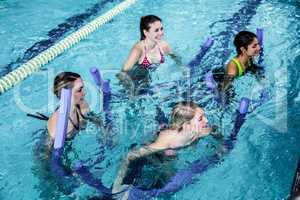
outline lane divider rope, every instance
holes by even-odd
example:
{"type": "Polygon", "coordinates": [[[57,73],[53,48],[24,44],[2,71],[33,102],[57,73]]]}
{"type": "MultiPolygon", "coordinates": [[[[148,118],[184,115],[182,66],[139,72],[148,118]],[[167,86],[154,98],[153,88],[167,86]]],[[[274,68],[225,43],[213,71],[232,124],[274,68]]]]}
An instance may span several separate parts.
{"type": "Polygon", "coordinates": [[[81,28],[68,36],[49,48],[25,63],[21,65],[16,69],[11,72],[0,78],[0,94],[2,94],[9,89],[18,83],[23,80],[34,72],[39,70],[43,66],[51,61],[73,46],[77,43],[86,38],[90,34],[95,31],[114,17],[119,14],[137,1],[138,0],[125,0],[104,14],[98,17],[81,28]]]}

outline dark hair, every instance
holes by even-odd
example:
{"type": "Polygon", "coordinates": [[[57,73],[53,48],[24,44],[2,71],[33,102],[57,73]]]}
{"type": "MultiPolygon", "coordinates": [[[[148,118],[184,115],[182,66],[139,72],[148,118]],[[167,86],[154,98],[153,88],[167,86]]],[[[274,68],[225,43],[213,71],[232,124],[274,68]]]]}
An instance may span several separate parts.
{"type": "Polygon", "coordinates": [[[236,48],[237,54],[240,55],[242,53],[241,48],[242,47],[244,47],[246,50],[249,44],[250,45],[253,41],[256,37],[257,38],[256,34],[253,33],[248,31],[243,31],[239,32],[235,37],[234,40],[234,44],[236,48]]]}
{"type": "Polygon", "coordinates": [[[157,21],[161,21],[159,22],[163,21],[158,17],[154,15],[149,15],[141,17],[140,25],[140,29],[141,39],[139,40],[144,40],[145,38],[145,36],[143,30],[144,30],[148,31],[150,28],[150,24],[155,22],[157,21]]]}
{"type": "Polygon", "coordinates": [[[77,79],[82,77],[78,74],[73,72],[61,72],[55,77],[54,82],[53,91],[55,95],[59,98],[60,98],[60,96],[62,88],[66,87],[67,86],[73,86],[73,82],[77,79]]]}

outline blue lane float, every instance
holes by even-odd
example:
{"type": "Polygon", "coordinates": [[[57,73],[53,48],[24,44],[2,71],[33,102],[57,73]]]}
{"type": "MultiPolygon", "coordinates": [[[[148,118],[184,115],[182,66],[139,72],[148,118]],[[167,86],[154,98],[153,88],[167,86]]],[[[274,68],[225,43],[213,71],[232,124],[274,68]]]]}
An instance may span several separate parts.
{"type": "Polygon", "coordinates": [[[74,171],[78,174],[82,181],[83,181],[88,185],[94,188],[105,196],[109,196],[113,195],[110,189],[104,186],[101,180],[94,177],[92,173],[90,172],[88,167],[83,165],[79,160],[75,165],[74,167],[74,171]]]}
{"type": "MultiPolygon", "coordinates": [[[[52,154],[51,164],[52,166],[51,168],[53,173],[58,180],[62,185],[71,185],[75,186],[79,184],[76,182],[75,177],[73,177],[72,173],[66,171],[64,166],[62,164],[61,159],[64,149],[65,138],[67,133],[68,121],[70,111],[71,103],[71,88],[63,88],[61,94],[60,105],[55,137],[54,148],[52,154]]],[[[73,171],[78,174],[81,179],[86,183],[91,186],[97,189],[97,190],[105,195],[112,195],[109,189],[104,187],[100,179],[95,179],[89,171],[87,167],[82,164],[82,161],[77,161],[73,167],[73,171]]]]}
{"type": "Polygon", "coordinates": [[[52,152],[51,163],[51,168],[52,172],[59,183],[63,186],[67,184],[70,185],[75,185],[77,184],[71,179],[72,175],[66,171],[61,162],[61,155],[63,154],[64,148],[65,136],[66,138],[68,124],[68,120],[71,104],[71,89],[69,88],[63,88],[61,92],[60,105],[58,112],[58,115],[56,131],[54,144],[54,148],[52,152]]]}
{"type": "Polygon", "coordinates": [[[71,89],[69,89],[63,88],[61,92],[60,105],[58,113],[60,113],[58,115],[56,131],[55,137],[54,148],[56,150],[63,148],[63,145],[64,143],[67,130],[69,113],[70,113],[71,101],[71,89]]]}
{"type": "MultiPolygon", "coordinates": [[[[137,187],[131,188],[128,200],[152,199],[150,198],[156,197],[162,194],[169,193],[173,193],[190,184],[193,183],[193,179],[196,174],[200,174],[205,171],[212,167],[216,164],[220,162],[221,158],[217,153],[205,159],[200,159],[195,161],[190,165],[186,168],[178,171],[163,188],[157,189],[147,190],[143,190],[137,187]]],[[[246,115],[247,115],[249,106],[249,102],[250,102],[248,98],[242,98],[239,106],[234,126],[230,135],[227,139],[224,140],[224,145],[228,152],[233,149],[234,145],[234,141],[236,140],[238,133],[242,125],[244,124],[246,115]]]]}
{"type": "Polygon", "coordinates": [[[209,49],[210,49],[214,42],[214,39],[212,37],[208,37],[208,39],[206,41],[201,47],[199,51],[193,59],[188,63],[187,67],[188,67],[192,70],[194,70],[195,67],[200,65],[201,62],[203,58],[206,54],[209,49]]]}
{"type": "Polygon", "coordinates": [[[260,52],[258,62],[259,66],[264,60],[264,44],[263,39],[264,39],[263,35],[264,37],[263,29],[261,28],[257,28],[256,34],[257,36],[258,42],[260,46],[261,50],[260,48],[260,52]]]}
{"type": "Polygon", "coordinates": [[[110,104],[112,95],[111,88],[109,82],[110,81],[103,80],[100,72],[98,68],[94,67],[93,66],[90,70],[90,72],[95,82],[98,87],[102,92],[103,96],[103,110],[105,113],[105,123],[107,126],[111,126],[112,120],[111,108],[110,104]]]}
{"type": "MultiPolygon", "coordinates": [[[[199,174],[207,170],[212,167],[220,161],[221,157],[217,154],[212,155],[207,158],[196,160],[190,165],[186,168],[178,171],[163,188],[158,189],[146,190],[141,189],[137,187],[133,187],[127,190],[112,194],[111,189],[104,186],[101,179],[95,179],[89,171],[87,167],[78,162],[75,168],[76,173],[80,176],[82,180],[90,186],[95,188],[105,196],[110,196],[123,193],[124,192],[129,192],[128,200],[132,200],[149,199],[156,197],[162,194],[172,193],[176,192],[186,185],[193,183],[193,179],[196,174],[199,174]]],[[[224,145],[228,152],[234,148],[234,142],[241,127],[245,121],[245,118],[248,112],[249,104],[249,99],[245,98],[242,98],[239,107],[233,130],[228,138],[224,141],[224,145]]]]}
{"type": "Polygon", "coordinates": [[[63,38],[68,32],[75,31],[81,27],[94,16],[98,15],[108,3],[113,2],[121,1],[119,0],[102,0],[91,7],[87,9],[82,13],[74,15],[68,18],[62,23],[57,25],[57,27],[51,30],[47,34],[48,38],[42,40],[34,44],[30,47],[24,51],[25,53],[14,61],[11,62],[3,67],[0,68],[0,76],[3,76],[14,70],[17,66],[28,61],[47,49],[63,38]]]}

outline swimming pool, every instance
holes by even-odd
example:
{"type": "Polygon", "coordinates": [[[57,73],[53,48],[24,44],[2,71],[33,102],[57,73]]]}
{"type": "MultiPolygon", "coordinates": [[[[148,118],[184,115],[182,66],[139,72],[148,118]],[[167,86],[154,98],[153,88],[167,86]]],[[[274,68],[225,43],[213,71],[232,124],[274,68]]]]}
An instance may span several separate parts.
{"type": "MultiPolygon", "coordinates": [[[[227,61],[214,52],[222,53],[225,45],[229,49],[232,57],[234,49],[231,43],[233,36],[223,32],[233,26],[234,14],[252,1],[222,1],[218,0],[208,1],[175,0],[170,2],[144,0],[136,3],[124,13],[120,15],[46,66],[43,70],[34,74],[0,97],[2,116],[0,122],[1,141],[0,199],[83,199],[96,194],[95,190],[84,184],[79,185],[69,194],[63,194],[43,168],[43,162],[39,162],[39,146],[44,135],[45,122],[26,117],[26,112],[40,111],[47,114],[54,110],[56,101],[51,93],[52,80],[59,71],[68,70],[79,72],[86,81],[88,99],[94,111],[100,110],[99,96],[95,90],[88,69],[93,66],[101,68],[105,78],[110,80],[114,92],[120,93],[115,74],[119,70],[133,43],[139,38],[138,25],[140,16],[151,13],[162,17],[165,28],[165,38],[177,53],[182,56],[184,63],[188,63],[198,51],[201,45],[209,35],[216,38],[215,44],[209,51],[201,64],[202,68],[220,65],[227,61]]],[[[192,184],[173,194],[159,199],[282,199],[288,195],[300,151],[299,144],[299,96],[300,87],[298,66],[300,62],[299,39],[299,6],[297,1],[262,1],[255,10],[256,12],[246,25],[247,29],[253,31],[258,27],[263,27],[265,31],[265,62],[267,81],[265,87],[272,93],[272,99],[249,115],[241,130],[234,150],[224,157],[223,161],[202,174],[196,176],[192,184]]],[[[104,184],[109,187],[113,181],[121,159],[128,151],[132,143],[141,144],[154,138],[154,134],[145,134],[157,129],[155,106],[159,105],[165,113],[170,113],[170,104],[183,98],[167,86],[153,95],[140,96],[128,99],[113,99],[112,112],[114,123],[112,141],[106,141],[98,135],[99,131],[91,124],[73,140],[73,149],[68,155],[69,160],[82,159],[92,164],[102,154],[105,160],[91,168],[94,175],[102,178],[104,184]]],[[[1,66],[5,66],[21,57],[34,43],[48,38],[47,33],[70,17],[83,12],[98,2],[90,1],[74,3],[53,1],[47,5],[38,1],[27,3],[1,1],[0,6],[0,23],[2,28],[0,36],[3,49],[1,56],[1,66]],[[28,29],[23,29],[23,20],[28,29]],[[46,12],[49,6],[53,12],[46,12]]],[[[248,76],[235,82],[237,95],[231,109],[226,113],[221,127],[226,135],[231,130],[234,110],[237,106],[237,100],[243,96],[256,98],[258,85],[253,77],[248,76]]],[[[181,151],[175,168],[181,169],[194,160],[204,156],[213,151],[210,137],[199,142],[196,149],[190,148],[181,151]]],[[[176,66],[169,57],[166,63],[152,73],[153,84],[180,79],[184,67],[176,66]],[[173,74],[167,80],[165,74],[173,74]]],[[[219,123],[216,108],[210,101],[205,108],[213,122],[219,123]]],[[[121,1],[109,1],[99,10],[100,15],[121,1]]],[[[203,89],[199,87],[199,96],[203,89]]]]}

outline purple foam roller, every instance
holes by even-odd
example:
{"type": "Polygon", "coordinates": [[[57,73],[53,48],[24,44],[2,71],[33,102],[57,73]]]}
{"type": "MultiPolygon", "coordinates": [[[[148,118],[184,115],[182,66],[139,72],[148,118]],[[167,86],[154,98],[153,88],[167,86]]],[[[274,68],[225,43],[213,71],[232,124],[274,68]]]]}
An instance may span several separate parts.
{"type": "Polygon", "coordinates": [[[257,28],[257,38],[260,46],[263,47],[263,29],[261,28],[257,28]]]}
{"type": "Polygon", "coordinates": [[[208,38],[204,45],[203,46],[207,48],[209,48],[213,45],[214,41],[212,37],[208,37],[208,38]]]}
{"type": "Polygon", "coordinates": [[[108,94],[112,93],[111,92],[111,90],[110,86],[109,81],[103,81],[102,84],[102,89],[103,93],[108,94]]]}
{"type": "Polygon", "coordinates": [[[92,67],[91,69],[90,67],[90,72],[97,86],[101,87],[103,81],[101,77],[101,75],[99,71],[96,67],[92,67]]]}
{"type": "Polygon", "coordinates": [[[248,98],[244,97],[241,99],[241,101],[239,107],[239,113],[242,114],[246,114],[248,111],[248,109],[250,101],[248,98]]]}
{"type": "Polygon", "coordinates": [[[210,71],[206,73],[205,76],[205,80],[206,86],[210,89],[215,89],[216,87],[215,81],[214,80],[213,75],[211,71],[210,71]]]}
{"type": "Polygon", "coordinates": [[[63,88],[61,92],[60,105],[58,112],[59,113],[58,116],[56,130],[54,146],[55,150],[56,149],[62,148],[64,144],[66,133],[67,135],[68,120],[71,104],[71,90],[72,89],[68,88],[69,89],[63,88]]]}

